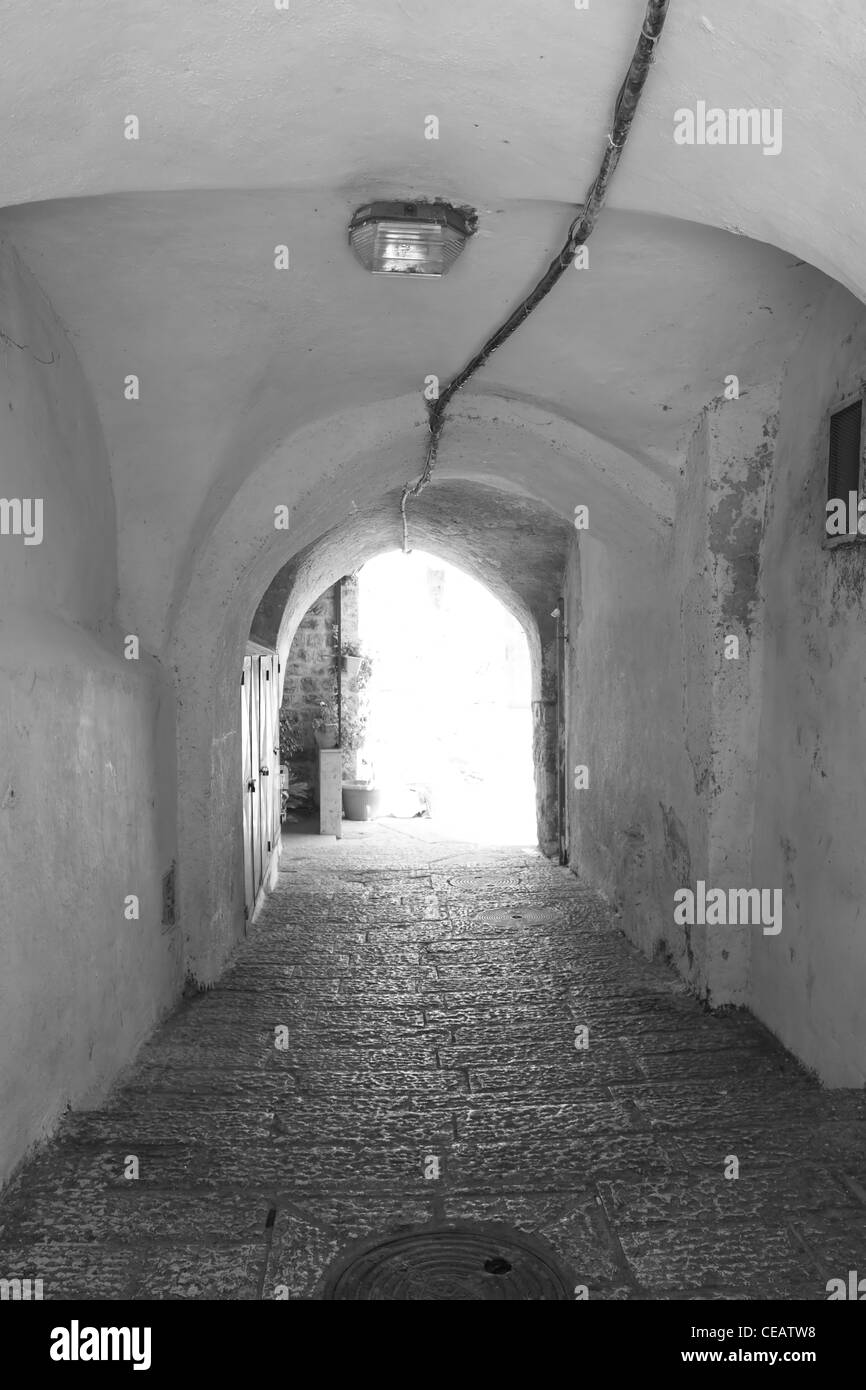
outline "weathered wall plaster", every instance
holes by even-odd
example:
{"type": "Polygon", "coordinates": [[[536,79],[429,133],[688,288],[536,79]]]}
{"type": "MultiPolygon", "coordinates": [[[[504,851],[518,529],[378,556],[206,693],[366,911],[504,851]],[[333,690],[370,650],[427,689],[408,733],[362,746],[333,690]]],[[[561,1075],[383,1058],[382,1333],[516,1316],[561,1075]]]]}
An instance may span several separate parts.
{"type": "Polygon", "coordinates": [[[649,954],[658,951],[669,957],[687,977],[693,973],[691,944],[682,927],[672,924],[673,889],[688,883],[700,846],[695,830],[697,799],[683,738],[679,640],[675,593],[672,588],[669,547],[660,546],[638,563],[593,540],[590,528],[574,546],[566,575],[568,644],[568,779],[571,868],[608,893],[626,934],[649,954]],[[574,770],[579,764],[588,767],[589,787],[575,790],[574,770]]]}
{"type": "Polygon", "coordinates": [[[866,311],[838,286],[826,300],[783,381],[771,503],[762,566],[766,597],[763,686],[753,871],[754,881],[783,889],[783,929],[779,936],[754,938],[752,1007],[781,1039],[831,1084],[861,1086],[866,1082],[866,869],[862,836],[866,817],[866,779],[857,752],[866,746],[866,634],[863,603],[866,590],[866,550],[861,542],[831,550],[824,547],[827,476],[826,415],[842,397],[866,381],[866,311]]]}
{"type": "Polygon", "coordinates": [[[158,665],[143,652],[137,662],[123,659],[124,639],[110,621],[116,586],[114,511],[105,447],[98,418],[71,344],[41,292],[7,247],[0,262],[0,495],[43,499],[44,534],[40,545],[25,546],[21,535],[0,535],[0,898],[0,1183],[6,1178],[31,1144],[47,1134],[65,1108],[98,1099],[182,986],[182,966],[175,933],[162,923],[162,878],[175,858],[174,699],[158,665]],[[139,920],[125,916],[130,895],[139,898],[139,920]]]}
{"type": "Polygon", "coordinates": [[[0,802],[0,861],[3,867],[0,969],[0,1181],[5,1179],[30,1145],[49,1132],[66,1107],[96,1103],[181,989],[183,974],[176,930],[162,923],[162,878],[174,857],[156,818],[172,785],[166,778],[174,730],[172,700],[154,663],[124,661],[83,632],[50,617],[7,613],[0,625],[0,747],[3,751],[0,802]],[[139,898],[138,919],[127,918],[129,894],[139,898]]]}
{"type": "Polygon", "coordinates": [[[704,411],[690,440],[671,538],[634,563],[581,533],[580,560],[575,547],[568,570],[570,820],[575,867],[606,890],[621,913],[624,930],[647,951],[668,955],[698,992],[714,1004],[748,1003],[750,950],[754,926],[714,927],[674,923],[674,892],[702,880],[713,888],[765,886],[752,883],[752,838],[760,701],[761,648],[760,547],[775,433],[776,387],[752,387],[738,400],[716,401],[704,411]],[[589,787],[575,790],[571,773],[577,763],[589,767],[589,787]],[[725,637],[737,637],[739,656],[725,658],[725,637]]]}
{"type": "Polygon", "coordinates": [[[866,739],[866,650],[861,612],[866,584],[866,548],[861,542],[829,550],[824,544],[828,411],[866,381],[866,312],[838,286],[820,306],[779,382],[744,384],[740,400],[717,400],[704,411],[689,443],[670,548],[659,547],[654,581],[587,537],[573,552],[568,573],[570,645],[569,764],[589,764],[590,789],[570,792],[573,867],[610,893],[627,933],[647,951],[663,950],[710,1003],[745,1003],[799,1056],[833,1086],[866,1082],[866,935],[862,909],[866,888],[861,841],[866,812],[866,787],[850,752],[866,739]],[[700,878],[710,887],[783,889],[782,931],[774,936],[757,926],[674,927],[672,893],[700,878]],[[725,638],[739,638],[739,658],[724,660],[725,638]]]}
{"type": "MultiPolygon", "coordinates": [[[[759,577],[766,499],[772,466],[778,395],[777,385],[744,384],[739,399],[717,398],[703,413],[688,447],[684,484],[675,520],[671,583],[679,594],[682,731],[692,773],[695,802],[688,819],[694,875],[679,886],[694,888],[697,877],[713,889],[753,888],[752,875],[752,836],[761,688],[762,608],[759,577]]],[[[755,926],[696,926],[687,928],[692,982],[714,1004],[745,1004],[749,999],[750,952],[755,926]]]]}

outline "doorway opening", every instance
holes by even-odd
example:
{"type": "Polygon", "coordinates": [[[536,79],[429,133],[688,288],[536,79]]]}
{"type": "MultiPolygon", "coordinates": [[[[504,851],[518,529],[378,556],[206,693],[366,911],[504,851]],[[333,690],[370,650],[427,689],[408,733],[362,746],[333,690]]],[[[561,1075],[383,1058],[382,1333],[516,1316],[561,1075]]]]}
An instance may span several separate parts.
{"type": "Polygon", "coordinates": [[[537,845],[532,739],[531,670],[529,647],[521,624],[488,589],[455,566],[429,553],[394,551],[370,559],[357,576],[359,645],[368,660],[367,680],[361,698],[362,733],[357,746],[355,776],[378,788],[381,812],[396,817],[422,816],[453,837],[483,843],[537,845]]]}
{"type": "Polygon", "coordinates": [[[278,713],[279,661],[277,654],[249,640],[240,678],[240,728],[243,795],[244,911],[245,921],[251,920],[264,893],[275,881],[279,858],[280,818],[279,788],[280,784],[278,713]]]}

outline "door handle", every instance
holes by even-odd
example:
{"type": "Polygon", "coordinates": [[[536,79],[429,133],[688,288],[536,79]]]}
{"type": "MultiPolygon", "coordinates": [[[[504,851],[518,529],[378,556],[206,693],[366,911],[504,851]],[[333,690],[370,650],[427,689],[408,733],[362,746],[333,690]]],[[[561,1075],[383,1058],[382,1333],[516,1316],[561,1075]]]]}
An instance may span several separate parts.
{"type": "Polygon", "coordinates": [[[260,775],[264,777],[269,776],[269,769],[263,765],[260,769],[260,775]]]}
{"type": "Polygon", "coordinates": [[[251,792],[255,791],[256,787],[256,783],[254,779],[250,779],[247,784],[247,791],[251,792]]]}

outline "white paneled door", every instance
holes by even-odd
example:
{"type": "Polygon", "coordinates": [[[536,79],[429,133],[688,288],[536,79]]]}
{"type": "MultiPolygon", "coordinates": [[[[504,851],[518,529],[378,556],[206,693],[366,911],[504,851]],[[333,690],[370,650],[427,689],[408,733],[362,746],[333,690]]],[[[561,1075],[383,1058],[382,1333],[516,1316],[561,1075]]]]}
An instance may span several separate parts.
{"type": "Polygon", "coordinates": [[[244,872],[246,916],[251,917],[277,845],[280,832],[279,777],[278,680],[279,668],[277,655],[253,650],[245,657],[241,681],[241,721],[243,800],[244,872]]]}

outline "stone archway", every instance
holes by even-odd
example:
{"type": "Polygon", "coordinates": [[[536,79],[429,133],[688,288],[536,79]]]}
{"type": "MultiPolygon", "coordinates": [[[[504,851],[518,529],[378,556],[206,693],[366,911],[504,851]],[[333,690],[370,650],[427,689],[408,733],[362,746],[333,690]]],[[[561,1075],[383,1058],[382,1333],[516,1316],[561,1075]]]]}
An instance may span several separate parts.
{"type": "MultiPolygon", "coordinates": [[[[532,681],[533,753],[536,781],[536,815],[539,844],[547,855],[558,852],[556,686],[557,676],[554,617],[573,529],[548,508],[486,485],[448,478],[422,494],[412,511],[411,532],[413,547],[438,554],[481,582],[521,624],[528,643],[532,681]]],[[[252,638],[278,650],[284,661],[298,623],[312,600],[347,570],[356,570],[369,558],[388,546],[396,548],[400,542],[399,493],[392,493],[375,509],[356,510],[345,522],[295,557],[277,573],[259,604],[251,628],[252,638]]]]}
{"type": "MultiPolygon", "coordinates": [[[[235,681],[241,653],[262,596],[290,558],[298,555],[297,600],[290,611],[300,617],[304,594],[308,600],[352,564],[349,537],[367,535],[368,547],[391,528],[395,545],[399,535],[398,487],[405,477],[407,449],[414,448],[417,399],[328,419],[294,436],[254,473],[211,529],[190,572],[185,596],[176,604],[168,653],[179,682],[178,764],[179,891],[188,967],[203,983],[214,979],[242,924],[242,871],[236,851],[237,724],[235,681]],[[273,526],[273,507],[286,504],[292,512],[291,541],[273,526]],[[323,473],[315,487],[302,482],[318,461],[323,473]],[[369,500],[363,510],[352,506],[355,491],[369,500]],[[337,538],[322,546],[319,542],[336,531],[337,538]]],[[[526,591],[494,567],[495,546],[487,564],[480,525],[477,555],[455,540],[466,486],[481,490],[467,496],[486,500],[488,529],[500,518],[529,538],[537,527],[519,524],[545,516],[544,531],[562,561],[566,536],[572,536],[575,496],[587,501],[598,517],[599,539],[616,540],[629,556],[646,555],[649,564],[666,537],[664,510],[672,498],[668,485],[613,447],[524,403],[497,404],[469,396],[451,430],[448,468],[417,504],[415,525],[433,527],[445,559],[453,556],[502,597],[525,626],[534,658],[534,701],[550,699],[550,676],[544,674],[543,649],[550,672],[552,602],[534,591],[532,577],[525,578],[526,591]],[[629,488],[629,478],[655,500],[658,511],[629,488]]],[[[551,779],[550,729],[539,720],[537,756],[545,825],[550,823],[551,779]]],[[[280,634],[271,612],[267,638],[285,644],[292,618],[280,634]]]]}

